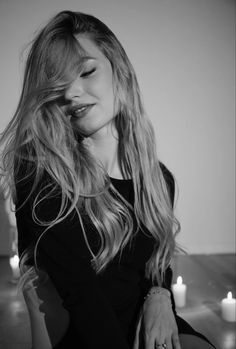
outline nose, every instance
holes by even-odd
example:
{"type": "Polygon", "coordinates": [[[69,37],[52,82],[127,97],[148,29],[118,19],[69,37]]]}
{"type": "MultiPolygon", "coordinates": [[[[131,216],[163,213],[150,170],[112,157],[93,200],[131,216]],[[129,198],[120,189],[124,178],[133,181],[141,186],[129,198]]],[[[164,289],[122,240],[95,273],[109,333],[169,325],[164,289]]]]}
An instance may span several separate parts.
{"type": "Polygon", "coordinates": [[[72,82],[70,86],[66,89],[65,94],[65,99],[69,101],[71,101],[75,100],[79,98],[83,95],[84,91],[82,79],[78,78],[76,80],[72,82]]]}

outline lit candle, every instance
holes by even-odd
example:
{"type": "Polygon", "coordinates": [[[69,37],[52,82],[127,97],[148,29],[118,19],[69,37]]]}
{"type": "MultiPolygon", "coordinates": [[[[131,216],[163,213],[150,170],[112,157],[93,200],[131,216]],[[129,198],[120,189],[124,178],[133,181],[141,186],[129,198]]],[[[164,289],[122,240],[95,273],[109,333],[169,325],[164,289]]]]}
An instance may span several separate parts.
{"type": "Polygon", "coordinates": [[[236,299],[234,298],[232,298],[232,292],[228,292],[227,297],[228,298],[224,298],[221,302],[221,307],[222,315],[223,319],[229,322],[235,322],[236,320],[236,299]]]}
{"type": "Polygon", "coordinates": [[[181,276],[178,276],[176,285],[174,283],[172,288],[175,301],[176,306],[179,307],[184,307],[186,303],[186,292],[187,286],[184,284],[181,276]]]}
{"type": "Polygon", "coordinates": [[[14,255],[14,256],[10,258],[10,263],[12,271],[13,277],[13,279],[18,279],[20,277],[19,262],[19,257],[16,255],[14,255]]]}

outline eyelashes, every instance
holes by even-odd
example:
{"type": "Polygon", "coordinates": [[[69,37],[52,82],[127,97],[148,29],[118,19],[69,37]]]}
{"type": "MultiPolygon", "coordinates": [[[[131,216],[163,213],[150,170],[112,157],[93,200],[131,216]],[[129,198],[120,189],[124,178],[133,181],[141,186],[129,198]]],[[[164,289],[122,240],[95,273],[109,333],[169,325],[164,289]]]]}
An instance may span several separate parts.
{"type": "Polygon", "coordinates": [[[94,73],[96,70],[96,68],[93,68],[93,69],[86,71],[80,75],[82,76],[80,77],[87,77],[94,73]]]}

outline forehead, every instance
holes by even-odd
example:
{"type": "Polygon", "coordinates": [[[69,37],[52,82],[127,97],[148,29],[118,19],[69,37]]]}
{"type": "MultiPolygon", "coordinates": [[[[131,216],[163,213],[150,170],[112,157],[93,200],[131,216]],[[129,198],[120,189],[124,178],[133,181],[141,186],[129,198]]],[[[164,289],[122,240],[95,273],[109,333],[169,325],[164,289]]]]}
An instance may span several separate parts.
{"type": "Polygon", "coordinates": [[[110,62],[105,56],[96,44],[90,39],[82,35],[69,37],[67,36],[60,36],[56,38],[52,42],[48,51],[45,68],[47,78],[55,77],[65,83],[69,83],[74,80],[74,77],[80,73],[83,69],[85,63],[93,60],[102,66],[106,67],[110,66],[110,62]]]}
{"type": "Polygon", "coordinates": [[[80,46],[82,47],[86,54],[84,57],[84,60],[93,59],[100,61],[107,61],[107,59],[102,52],[95,44],[93,41],[86,37],[82,36],[78,37],[76,37],[77,41],[78,41],[80,46]]]}

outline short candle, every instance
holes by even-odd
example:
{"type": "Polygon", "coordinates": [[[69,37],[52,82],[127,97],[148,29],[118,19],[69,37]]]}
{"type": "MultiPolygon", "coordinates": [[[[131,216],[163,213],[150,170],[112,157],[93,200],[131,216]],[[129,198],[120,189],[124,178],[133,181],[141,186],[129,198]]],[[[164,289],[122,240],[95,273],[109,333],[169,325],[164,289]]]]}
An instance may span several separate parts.
{"type": "Polygon", "coordinates": [[[225,321],[231,322],[235,322],[236,320],[236,299],[232,297],[232,292],[228,292],[227,297],[228,298],[224,298],[221,302],[221,308],[222,316],[225,321]]]}
{"type": "Polygon", "coordinates": [[[175,301],[176,306],[179,307],[184,307],[186,303],[186,292],[187,286],[184,284],[181,276],[178,276],[176,285],[175,283],[172,288],[175,301]]]}

